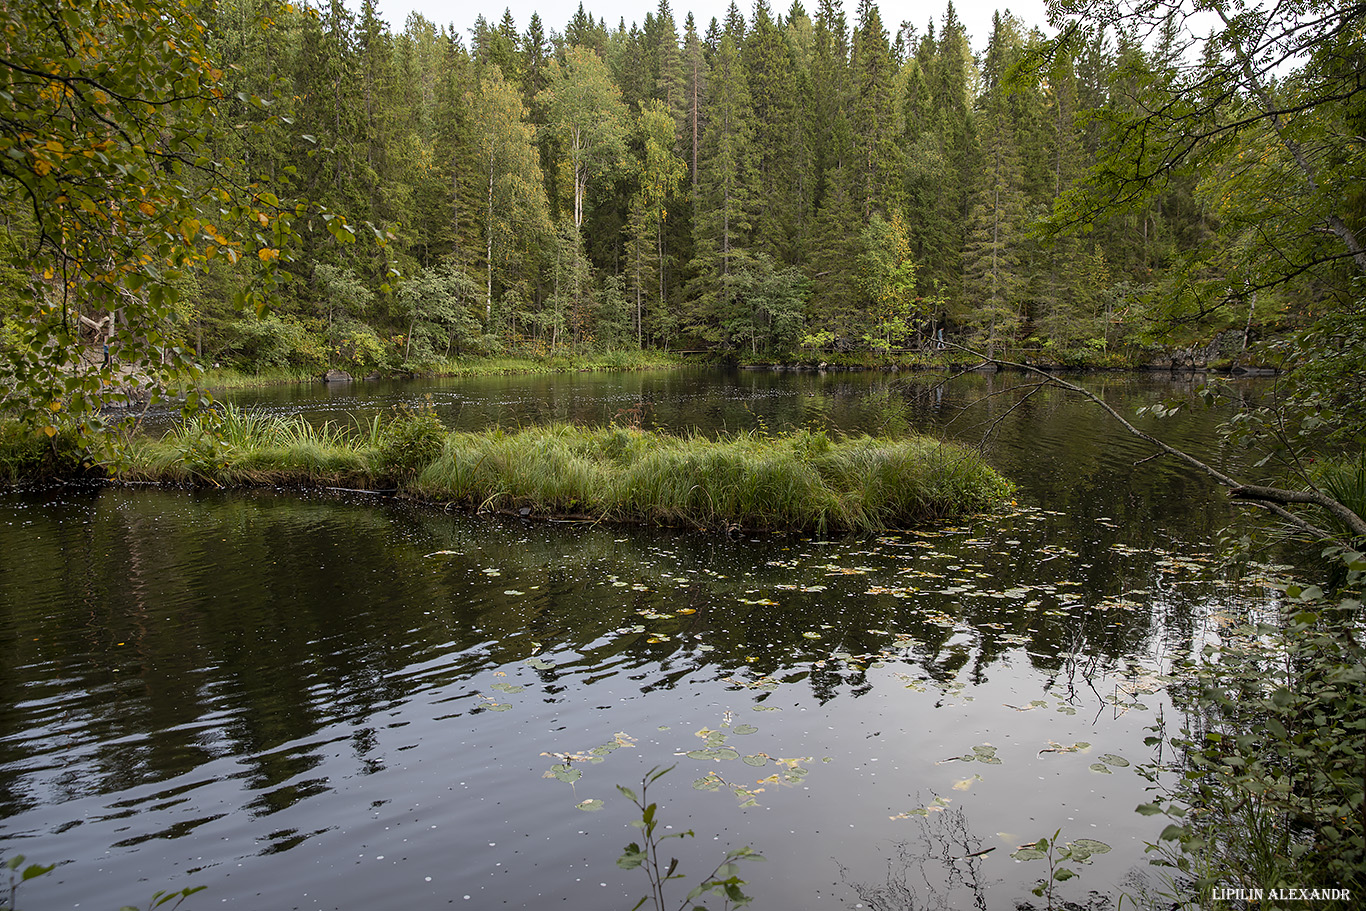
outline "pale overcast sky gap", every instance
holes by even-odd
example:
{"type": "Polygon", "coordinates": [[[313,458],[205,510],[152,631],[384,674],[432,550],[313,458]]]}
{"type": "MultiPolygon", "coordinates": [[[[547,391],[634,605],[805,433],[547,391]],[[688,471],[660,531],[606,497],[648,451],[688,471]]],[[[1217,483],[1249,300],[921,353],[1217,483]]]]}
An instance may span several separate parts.
{"type": "MultiPolygon", "coordinates": [[[[469,45],[469,31],[480,14],[493,24],[501,22],[505,8],[512,13],[519,32],[524,32],[533,12],[539,14],[546,31],[562,32],[579,7],[579,0],[510,0],[485,6],[452,0],[376,0],[380,15],[395,33],[403,31],[409,13],[415,11],[439,26],[453,26],[469,45]]],[[[999,9],[1012,11],[1028,29],[1036,26],[1047,31],[1047,17],[1043,0],[1012,0],[1008,5],[992,0],[960,0],[954,3],[956,14],[966,27],[974,50],[983,51],[990,33],[992,14],[999,9]]],[[[877,4],[884,26],[892,33],[908,20],[922,34],[931,18],[939,28],[948,2],[885,2],[877,4]]],[[[647,5],[616,0],[584,0],[584,10],[614,29],[623,18],[628,26],[643,23],[645,14],[657,11],[658,3],[647,5]]],[[[693,12],[699,31],[704,32],[713,16],[722,22],[730,0],[685,0],[669,4],[680,34],[689,11],[693,12]]],[[[855,24],[857,0],[848,0],[842,5],[851,29],[855,24]]],[[[791,5],[790,0],[770,0],[770,8],[785,15],[791,5]]],[[[748,20],[752,18],[753,2],[737,2],[748,20]]],[[[809,16],[818,7],[818,0],[802,0],[809,16]]],[[[360,0],[351,0],[349,5],[358,9],[360,0]]]]}

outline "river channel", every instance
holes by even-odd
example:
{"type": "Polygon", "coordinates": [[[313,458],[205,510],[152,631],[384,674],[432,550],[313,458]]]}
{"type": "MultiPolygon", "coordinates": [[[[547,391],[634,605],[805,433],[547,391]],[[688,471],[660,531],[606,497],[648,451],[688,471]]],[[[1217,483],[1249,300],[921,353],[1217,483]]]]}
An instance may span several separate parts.
{"type": "MultiPolygon", "coordinates": [[[[1245,521],[1206,480],[1124,433],[1091,404],[1045,388],[1022,400],[1020,375],[815,374],[681,370],[270,389],[236,395],[240,405],[343,423],[427,399],[453,429],[567,420],[706,432],[814,427],[836,432],[925,430],[984,445],[989,461],[1019,485],[1015,505],[1000,515],[870,537],[822,539],[789,533],[731,537],[680,530],[530,523],[466,515],[367,495],[319,492],[61,488],[0,493],[0,851],[59,867],[20,888],[21,909],[106,908],[147,902],[155,890],[204,885],[186,909],[630,909],[647,888],[644,872],[615,865],[639,815],[618,790],[656,767],[675,767],[649,788],[665,833],[695,832],[662,848],[681,862],[670,908],[731,849],[749,845],[768,859],[741,867],[756,909],[1016,908],[1047,865],[1010,858],[1018,846],[1044,836],[1104,843],[1059,894],[1098,909],[1157,886],[1143,851],[1163,822],[1134,813],[1148,784],[1135,768],[1153,759],[1148,727],[1176,723],[1160,674],[1226,620],[1265,604],[1270,566],[1244,567],[1236,578],[1218,561],[1220,533],[1245,521]]],[[[1199,378],[1102,376],[1083,380],[1122,412],[1173,399],[1187,403],[1174,417],[1134,420],[1228,469],[1247,471],[1214,432],[1225,412],[1198,404],[1199,378]]]]}

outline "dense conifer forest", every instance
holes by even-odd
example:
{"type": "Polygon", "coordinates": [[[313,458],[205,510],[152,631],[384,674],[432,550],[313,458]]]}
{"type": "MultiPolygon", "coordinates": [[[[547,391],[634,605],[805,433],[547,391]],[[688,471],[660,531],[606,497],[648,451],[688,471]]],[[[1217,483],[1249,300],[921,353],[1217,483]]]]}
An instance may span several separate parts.
{"type": "MultiPolygon", "coordinates": [[[[699,351],[745,360],[877,358],[947,340],[996,354],[1006,350],[1060,363],[1137,363],[1144,345],[1222,341],[1225,355],[1345,301],[1361,248],[1336,244],[1332,232],[1355,243],[1366,207],[1360,179],[1360,10],[1316,7],[1294,22],[1210,20],[1199,38],[1177,4],[1141,12],[1088,3],[1044,31],[999,12],[988,36],[968,36],[952,5],[924,23],[888,23],[871,0],[846,11],[838,0],[776,10],[765,0],[703,24],[663,0],[639,22],[606,23],[583,6],[567,23],[480,19],[466,34],[413,14],[404,24],[381,21],[372,3],[225,0],[201,10],[208,102],[164,117],[210,119],[181,184],[202,196],[226,175],[250,192],[250,206],[221,207],[223,221],[248,219],[244,244],[225,243],[207,214],[172,230],[203,254],[168,271],[163,343],[250,367],[417,369],[454,355],[580,353],[642,348],[699,351]]],[[[10,255],[0,288],[5,313],[19,314],[30,291],[21,265],[61,201],[7,193],[0,242],[10,255]]],[[[73,305],[95,319],[120,303],[76,296],[73,305]]]]}

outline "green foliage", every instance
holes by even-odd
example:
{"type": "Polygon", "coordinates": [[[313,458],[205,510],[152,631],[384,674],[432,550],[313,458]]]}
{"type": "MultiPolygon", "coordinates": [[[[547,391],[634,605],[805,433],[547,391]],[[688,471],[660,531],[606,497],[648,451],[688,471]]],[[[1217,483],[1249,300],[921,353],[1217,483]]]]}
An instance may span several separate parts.
{"type": "Polygon", "coordinates": [[[385,477],[400,480],[411,479],[435,460],[442,450],[447,431],[428,400],[422,407],[399,406],[395,408],[388,422],[383,425],[375,458],[376,469],[385,477]]]}
{"type": "Polygon", "coordinates": [[[7,342],[0,351],[0,381],[8,404],[26,424],[55,431],[52,415],[65,413],[81,434],[92,434],[103,423],[99,408],[111,400],[119,364],[84,364],[81,317],[117,317],[112,332],[121,363],[137,368],[136,382],[156,393],[187,374],[193,364],[180,343],[181,295],[194,273],[218,257],[256,268],[256,278],[242,303],[263,302],[288,274],[278,267],[287,260],[296,211],[262,183],[243,176],[232,161],[215,157],[224,134],[222,71],[215,66],[202,7],[163,0],[62,0],[53,4],[6,4],[0,11],[0,29],[7,37],[0,81],[0,209],[9,214],[23,207],[32,217],[20,232],[20,252],[10,246],[7,267],[25,275],[29,289],[7,321],[7,342]]]}
{"type": "MultiPolygon", "coordinates": [[[[1222,630],[1220,644],[1207,646],[1186,670],[1187,683],[1175,693],[1177,704],[1189,711],[1187,725],[1173,736],[1158,728],[1149,743],[1174,745],[1181,762],[1171,770],[1153,764],[1144,771],[1159,786],[1155,801],[1139,806],[1139,813],[1171,817],[1156,846],[1159,862],[1189,879],[1198,895],[1186,897],[1207,908],[1210,888],[1337,888],[1357,894],[1366,886],[1366,723],[1366,648],[1360,640],[1360,584],[1366,572],[1366,558],[1349,551],[1338,554],[1347,566],[1346,588],[1333,598],[1314,586],[1286,585],[1280,622],[1254,624],[1222,630]]],[[[1325,903],[1325,908],[1347,908],[1351,902],[1325,903]]]]}
{"type": "Polygon", "coordinates": [[[884,351],[908,345],[918,323],[930,315],[937,302],[927,301],[917,296],[917,264],[912,260],[909,234],[899,214],[894,213],[889,220],[874,214],[864,232],[863,251],[859,261],[862,285],[872,301],[868,316],[868,328],[863,340],[871,349],[884,351]]]}
{"type": "Polygon", "coordinates": [[[1049,870],[1048,875],[1040,879],[1031,890],[1036,896],[1045,898],[1048,911],[1060,906],[1061,902],[1055,903],[1055,885],[1079,877],[1079,872],[1063,864],[1088,864],[1093,855],[1107,853],[1112,849],[1108,844],[1094,839],[1084,838],[1064,843],[1060,841],[1061,832],[1059,828],[1051,838],[1040,838],[1037,842],[1021,846],[1009,856],[1020,861],[1046,860],[1049,870]]]}
{"type": "Polygon", "coordinates": [[[288,367],[315,369],[327,366],[328,358],[320,327],[314,320],[312,325],[291,316],[271,313],[263,317],[248,315],[233,321],[227,327],[227,352],[241,365],[254,371],[288,367]]]}
{"type": "Polygon", "coordinates": [[[84,452],[84,441],[72,427],[64,426],[51,435],[11,420],[0,420],[0,483],[11,484],[83,477],[93,474],[95,470],[84,452]]]}
{"type": "MultiPolygon", "coordinates": [[[[631,842],[623,851],[616,864],[624,870],[644,869],[649,879],[650,891],[633,906],[633,911],[650,902],[655,911],[667,911],[671,904],[666,896],[668,882],[687,877],[678,871],[679,861],[673,857],[665,867],[661,862],[660,848],[667,840],[695,837],[692,830],[659,834],[658,804],[648,802],[648,788],[676,766],[663,769],[653,768],[643,776],[638,794],[633,789],[618,785],[617,790],[635,805],[642,816],[630,824],[642,831],[643,843],[631,842]]],[[[679,911],[706,911],[706,906],[695,902],[709,894],[722,899],[722,909],[741,908],[754,900],[741,889],[747,883],[740,876],[738,862],[743,861],[761,861],[766,859],[748,847],[730,851],[711,873],[689,891],[677,907],[679,911]]]]}

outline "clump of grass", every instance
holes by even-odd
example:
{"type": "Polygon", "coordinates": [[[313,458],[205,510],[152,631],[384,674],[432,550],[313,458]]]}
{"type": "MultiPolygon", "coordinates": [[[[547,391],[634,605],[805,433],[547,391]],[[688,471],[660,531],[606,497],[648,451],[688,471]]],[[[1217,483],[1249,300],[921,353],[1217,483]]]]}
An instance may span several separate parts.
{"type": "Polygon", "coordinates": [[[240,485],[369,485],[372,479],[370,447],[364,446],[366,427],[342,427],[332,422],[314,426],[298,416],[282,417],[226,406],[186,419],[158,441],[135,441],[127,464],[118,474],[126,480],[154,480],[178,483],[206,483],[219,486],[240,485]]]}
{"type": "MultiPolygon", "coordinates": [[[[1322,491],[1360,516],[1366,516],[1366,452],[1360,452],[1354,459],[1346,458],[1322,463],[1318,468],[1315,479],[1316,483],[1322,491]]],[[[1351,538],[1350,529],[1345,522],[1331,517],[1327,520],[1346,538],[1351,538]]]]}
{"type": "Polygon", "coordinates": [[[509,433],[501,430],[451,434],[440,457],[417,477],[414,487],[418,495],[474,507],[578,514],[606,520],[719,527],[864,531],[943,518],[988,508],[1007,496],[1011,486],[968,449],[919,437],[885,440],[863,437],[835,440],[805,431],[776,437],[751,433],[718,438],[672,435],[620,427],[597,428],[558,425],[509,433]]]}
{"type": "Polygon", "coordinates": [[[394,487],[419,498],[483,510],[530,510],[533,514],[704,528],[801,529],[823,532],[866,531],[942,519],[991,508],[1010,494],[1011,486],[969,449],[919,436],[830,438],[823,432],[802,431],[780,435],[752,432],[719,437],[668,434],[615,425],[593,428],[563,424],[509,431],[502,429],[448,434],[431,409],[398,409],[388,420],[342,427],[227,408],[187,421],[159,442],[140,444],[122,477],[187,483],[394,487]]]}

